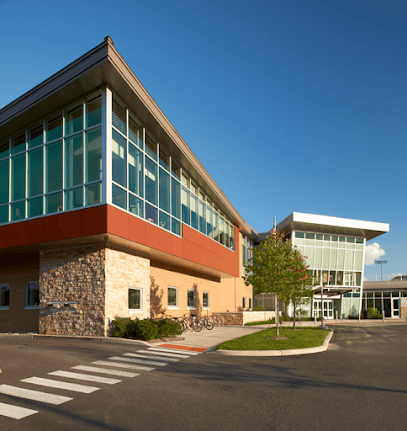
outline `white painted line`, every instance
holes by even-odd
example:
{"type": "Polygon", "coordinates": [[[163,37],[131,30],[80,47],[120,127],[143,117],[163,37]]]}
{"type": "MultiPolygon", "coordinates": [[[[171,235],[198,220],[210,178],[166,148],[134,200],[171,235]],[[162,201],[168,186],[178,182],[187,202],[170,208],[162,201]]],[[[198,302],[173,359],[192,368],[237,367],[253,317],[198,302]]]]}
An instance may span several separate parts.
{"type": "Polygon", "coordinates": [[[168,363],[162,362],[152,361],[141,359],[122,357],[111,357],[107,359],[113,360],[124,361],[138,363],[149,365],[165,366],[169,364],[168,363]]]}
{"type": "MultiPolygon", "coordinates": [[[[149,360],[150,359],[158,360],[162,361],[175,362],[179,361],[179,359],[163,357],[161,356],[151,356],[144,354],[143,355],[143,352],[136,352],[138,353],[126,353],[122,355],[127,356],[128,356],[140,358],[149,360]]],[[[152,353],[150,352],[145,352],[144,353],[152,353]]]]}
{"type": "Polygon", "coordinates": [[[145,371],[151,371],[155,369],[156,368],[142,366],[138,365],[126,364],[114,362],[102,361],[95,361],[94,364],[101,365],[112,366],[116,367],[123,368],[135,369],[145,371]]]}
{"type": "Polygon", "coordinates": [[[199,352],[189,351],[173,348],[165,348],[153,347],[149,347],[148,350],[157,351],[167,352],[180,354],[185,355],[197,355],[202,354],[199,352]]]}
{"type": "Polygon", "coordinates": [[[32,377],[30,378],[21,380],[22,382],[27,383],[54,388],[63,389],[76,392],[85,393],[91,393],[96,391],[101,388],[96,387],[70,383],[49,379],[40,378],[36,377],[32,377]]]}
{"type": "Polygon", "coordinates": [[[8,417],[14,419],[21,419],[39,412],[36,410],[25,408],[11,405],[3,403],[0,403],[0,415],[8,417]]]}
{"type": "Polygon", "coordinates": [[[185,358],[189,358],[189,355],[181,355],[177,353],[169,353],[161,351],[154,351],[147,350],[143,351],[139,351],[140,353],[147,354],[151,355],[158,354],[161,356],[168,357],[173,357],[181,359],[185,358]]]}
{"type": "Polygon", "coordinates": [[[62,371],[60,370],[55,372],[47,373],[50,375],[75,379],[93,382],[109,384],[111,385],[116,384],[121,382],[121,380],[104,377],[99,376],[95,376],[87,374],[75,373],[66,371],[62,371]]]}
{"type": "Polygon", "coordinates": [[[62,404],[73,399],[74,398],[64,396],[56,395],[34,390],[30,390],[3,384],[4,385],[0,385],[0,393],[16,397],[47,403],[51,404],[58,405],[62,404]]]}
{"type": "Polygon", "coordinates": [[[116,370],[112,370],[103,368],[84,366],[78,365],[80,366],[70,367],[73,369],[84,371],[94,372],[104,374],[133,378],[141,374],[116,370]]]}

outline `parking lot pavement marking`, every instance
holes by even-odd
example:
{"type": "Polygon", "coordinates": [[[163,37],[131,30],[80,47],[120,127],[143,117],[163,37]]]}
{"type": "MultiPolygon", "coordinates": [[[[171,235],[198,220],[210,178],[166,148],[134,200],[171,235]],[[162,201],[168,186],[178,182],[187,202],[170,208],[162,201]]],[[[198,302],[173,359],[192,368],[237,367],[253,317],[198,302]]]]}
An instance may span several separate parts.
{"type": "Polygon", "coordinates": [[[72,369],[84,371],[94,372],[104,374],[126,377],[132,378],[141,375],[138,373],[133,373],[124,371],[107,369],[106,368],[102,368],[87,366],[78,365],[78,366],[71,367],[72,369]]]}
{"type": "Polygon", "coordinates": [[[96,387],[77,384],[64,382],[56,380],[40,378],[38,377],[32,377],[25,379],[21,380],[21,382],[27,383],[54,388],[62,389],[77,392],[84,393],[88,394],[96,391],[101,388],[96,387]]]}
{"type": "Polygon", "coordinates": [[[109,384],[110,385],[116,384],[121,382],[123,380],[114,379],[105,377],[90,375],[59,370],[54,372],[48,373],[49,375],[69,378],[93,382],[109,384]]]}
{"type": "Polygon", "coordinates": [[[138,351],[139,353],[151,355],[160,355],[160,357],[165,357],[166,360],[168,356],[169,357],[173,358],[172,357],[180,359],[189,358],[189,355],[184,355],[186,354],[181,355],[176,353],[171,353],[160,351],[156,351],[144,350],[142,351],[138,351]]]}
{"type": "Polygon", "coordinates": [[[8,417],[14,419],[21,419],[39,412],[36,410],[25,408],[11,405],[3,403],[0,403],[0,415],[8,417]]]}
{"type": "Polygon", "coordinates": [[[99,361],[95,361],[94,364],[101,365],[111,366],[115,367],[133,369],[145,371],[151,371],[155,369],[156,368],[142,366],[138,365],[120,363],[116,362],[100,361],[99,361]]]}
{"type": "Polygon", "coordinates": [[[0,393],[20,398],[28,399],[36,401],[41,402],[47,403],[55,405],[59,405],[72,400],[74,398],[64,396],[56,395],[34,390],[25,389],[13,386],[2,384],[4,385],[0,385],[0,393]]]}
{"type": "Polygon", "coordinates": [[[184,351],[175,349],[171,349],[155,347],[150,347],[149,346],[148,351],[159,352],[166,352],[176,354],[179,356],[188,357],[191,355],[197,355],[201,354],[196,352],[184,351]]]}
{"type": "Polygon", "coordinates": [[[156,356],[151,356],[147,355],[142,352],[138,353],[125,353],[122,355],[140,358],[150,360],[148,359],[152,359],[161,361],[176,362],[180,359],[172,358],[156,356]]]}
{"type": "Polygon", "coordinates": [[[134,358],[120,357],[111,357],[107,359],[119,361],[124,361],[138,363],[149,365],[165,366],[169,364],[168,363],[162,362],[152,361],[141,359],[134,358]]]}

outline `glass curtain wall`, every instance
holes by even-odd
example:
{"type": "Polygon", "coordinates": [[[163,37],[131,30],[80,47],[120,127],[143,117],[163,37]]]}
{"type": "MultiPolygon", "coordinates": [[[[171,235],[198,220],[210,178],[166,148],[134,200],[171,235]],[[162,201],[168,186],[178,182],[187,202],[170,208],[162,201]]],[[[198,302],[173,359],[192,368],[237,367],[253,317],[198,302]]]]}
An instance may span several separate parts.
{"type": "Polygon", "coordinates": [[[0,142],[0,224],[59,212],[101,203],[102,199],[102,102],[101,95],[92,95],[84,100],[53,114],[27,129],[5,139],[0,142]]]}
{"type": "Polygon", "coordinates": [[[297,247],[301,254],[306,257],[306,262],[313,277],[314,281],[314,285],[319,285],[322,279],[323,285],[342,286],[361,286],[362,280],[362,272],[364,244],[364,239],[354,237],[322,234],[296,231],[293,236],[293,245],[297,247]]]}
{"type": "Polygon", "coordinates": [[[198,185],[169,154],[166,150],[142,124],[140,120],[129,110],[124,106],[117,97],[113,96],[112,107],[112,203],[122,209],[127,211],[177,235],[182,236],[181,227],[182,223],[187,225],[220,243],[226,247],[234,250],[234,226],[215,206],[198,185]]]}

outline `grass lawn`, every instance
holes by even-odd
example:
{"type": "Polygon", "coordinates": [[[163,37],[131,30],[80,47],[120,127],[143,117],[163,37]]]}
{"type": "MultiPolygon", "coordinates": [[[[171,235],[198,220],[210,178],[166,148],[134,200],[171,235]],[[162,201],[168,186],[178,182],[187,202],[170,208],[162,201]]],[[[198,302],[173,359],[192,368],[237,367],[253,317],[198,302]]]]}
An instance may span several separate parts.
{"type": "Polygon", "coordinates": [[[268,329],[225,342],[217,346],[216,350],[283,350],[305,348],[314,347],[322,345],[329,331],[327,331],[312,327],[304,328],[295,331],[287,327],[280,327],[280,337],[287,337],[287,340],[276,340],[266,338],[268,337],[276,337],[276,328],[268,329]]]}

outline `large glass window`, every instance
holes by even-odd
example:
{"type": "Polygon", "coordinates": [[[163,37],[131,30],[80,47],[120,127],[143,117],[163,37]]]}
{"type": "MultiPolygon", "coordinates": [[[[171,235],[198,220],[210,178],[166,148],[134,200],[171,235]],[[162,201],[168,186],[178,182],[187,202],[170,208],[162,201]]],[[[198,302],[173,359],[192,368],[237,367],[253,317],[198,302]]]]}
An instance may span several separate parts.
{"type": "Polygon", "coordinates": [[[88,182],[94,181],[102,179],[102,136],[101,129],[97,128],[85,133],[85,154],[86,158],[85,165],[85,181],[88,182]]]}
{"type": "Polygon", "coordinates": [[[11,159],[11,201],[22,199],[25,197],[25,174],[26,170],[25,165],[25,153],[20,155],[16,156],[11,159]]]}
{"type": "Polygon", "coordinates": [[[112,200],[113,204],[114,204],[126,210],[127,210],[127,195],[126,191],[119,187],[114,184],[112,186],[112,200]]]}
{"type": "Polygon", "coordinates": [[[69,135],[77,132],[83,130],[83,105],[81,105],[67,111],[66,117],[65,130],[65,135],[69,135]]]}
{"type": "Polygon", "coordinates": [[[196,229],[198,229],[199,224],[198,217],[198,200],[192,193],[190,197],[191,217],[191,226],[196,229]]]}
{"type": "Polygon", "coordinates": [[[130,116],[129,117],[129,136],[128,136],[131,141],[140,148],[143,149],[143,128],[139,125],[137,121],[130,116]]]}
{"type": "Polygon", "coordinates": [[[97,97],[89,100],[86,105],[86,126],[87,128],[92,127],[102,122],[102,101],[100,96],[97,97]]]}
{"type": "Polygon", "coordinates": [[[172,189],[172,212],[171,210],[172,215],[176,217],[176,218],[180,218],[180,183],[172,177],[171,181],[172,189]]]}
{"type": "Polygon", "coordinates": [[[65,194],[65,209],[70,209],[79,208],[83,206],[83,188],[82,186],[66,191],[65,194]]]}
{"type": "Polygon", "coordinates": [[[41,196],[36,198],[30,199],[27,200],[27,217],[34,217],[39,216],[43,214],[43,196],[41,196]]]}
{"type": "Polygon", "coordinates": [[[125,135],[126,135],[126,116],[125,109],[114,99],[113,98],[112,109],[112,125],[121,132],[125,135]]]}
{"type": "Polygon", "coordinates": [[[0,161],[0,205],[4,204],[9,202],[9,161],[7,158],[6,160],[0,161]]]}
{"type": "Polygon", "coordinates": [[[187,224],[190,224],[190,212],[189,201],[190,195],[189,191],[182,187],[181,194],[182,214],[182,221],[187,224]]]}
{"type": "Polygon", "coordinates": [[[128,159],[129,173],[129,190],[138,195],[143,197],[143,156],[142,152],[130,143],[129,146],[129,155],[128,159]]]}
{"type": "Polygon", "coordinates": [[[27,175],[27,197],[31,197],[43,194],[43,149],[42,147],[35,150],[28,152],[27,175]]]}
{"type": "Polygon", "coordinates": [[[121,136],[121,135],[114,130],[112,132],[112,179],[117,183],[123,186],[123,187],[127,187],[127,183],[126,174],[127,176],[126,168],[127,150],[127,146],[126,139],[121,136]]]}
{"type": "Polygon", "coordinates": [[[206,234],[206,221],[205,216],[206,210],[205,206],[203,202],[199,201],[199,206],[198,210],[199,218],[199,230],[204,234],[206,234]]]}
{"type": "Polygon", "coordinates": [[[83,175],[83,137],[82,133],[65,140],[65,167],[64,171],[65,175],[65,188],[67,188],[83,184],[84,180],[83,175]]]}
{"type": "MultiPolygon", "coordinates": [[[[159,170],[160,171],[159,186],[159,207],[163,210],[169,213],[170,211],[170,178],[169,174],[165,172],[161,167],[159,170]]],[[[169,222],[168,225],[169,227],[169,222]]]]}
{"type": "Polygon", "coordinates": [[[46,192],[51,192],[57,190],[62,189],[62,141],[55,142],[46,146],[46,192]]]}
{"type": "Polygon", "coordinates": [[[25,132],[21,134],[13,138],[12,137],[11,146],[11,154],[15,154],[25,150],[26,148],[26,139],[25,132]]]}
{"type": "Polygon", "coordinates": [[[28,133],[28,149],[30,149],[42,144],[43,142],[43,126],[41,125],[31,129],[28,133]]]}
{"type": "Polygon", "coordinates": [[[62,115],[50,119],[47,123],[46,142],[52,141],[58,139],[62,137],[63,125],[62,115]]]}
{"type": "Polygon", "coordinates": [[[24,219],[25,217],[25,201],[22,201],[11,204],[10,207],[11,217],[11,221],[15,221],[24,219]]]}
{"type": "Polygon", "coordinates": [[[154,205],[157,205],[157,165],[147,157],[145,159],[145,199],[154,205]]]}

